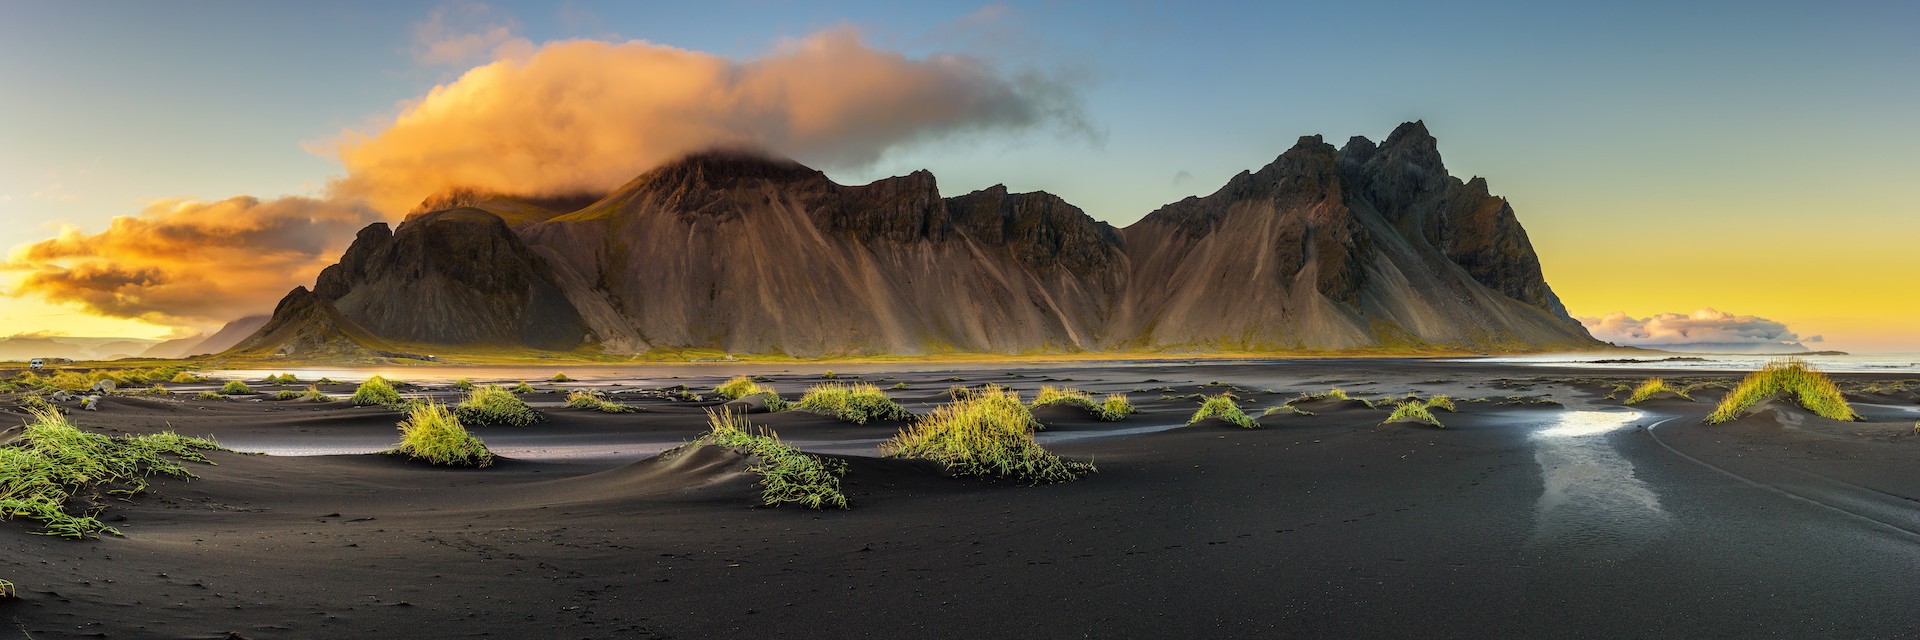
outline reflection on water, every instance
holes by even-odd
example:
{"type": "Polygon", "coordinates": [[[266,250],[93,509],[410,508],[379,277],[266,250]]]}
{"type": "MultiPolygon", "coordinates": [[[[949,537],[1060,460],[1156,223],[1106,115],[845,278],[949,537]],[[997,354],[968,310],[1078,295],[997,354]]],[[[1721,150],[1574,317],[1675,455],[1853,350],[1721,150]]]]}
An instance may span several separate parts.
{"type": "Polygon", "coordinates": [[[1670,525],[1671,517],[1662,507],[1657,495],[1635,473],[1633,465],[1616,451],[1606,435],[1630,425],[1645,414],[1632,411],[1562,411],[1555,423],[1532,434],[1545,488],[1536,505],[1535,528],[1528,544],[1554,548],[1554,552],[1601,560],[1620,559],[1657,538],[1670,525]]]}

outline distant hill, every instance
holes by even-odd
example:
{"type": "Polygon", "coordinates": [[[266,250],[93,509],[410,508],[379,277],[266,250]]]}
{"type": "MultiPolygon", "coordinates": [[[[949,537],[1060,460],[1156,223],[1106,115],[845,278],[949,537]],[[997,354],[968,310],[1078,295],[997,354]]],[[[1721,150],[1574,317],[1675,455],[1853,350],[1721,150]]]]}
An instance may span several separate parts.
{"type": "Polygon", "coordinates": [[[566,350],[587,346],[615,353],[700,349],[813,357],[833,355],[1148,351],[1163,352],[1440,349],[1511,350],[1601,347],[1567,313],[1541,274],[1538,258],[1511,207],[1480,178],[1464,181],[1449,175],[1424,124],[1403,124],[1379,145],[1357,136],[1338,149],[1311,135],[1258,171],[1242,172],[1213,194],[1169,204],[1125,229],[1115,229],[1050,193],[1011,193],[1002,186],[944,199],[928,171],[847,187],[793,161],[740,152],[705,152],[656,168],[599,199],[523,199],[468,190],[435,196],[395,229],[383,223],[364,228],[338,264],[323,271],[312,290],[297,289],[239,351],[257,354],[359,354],[388,351],[395,344],[566,350]]]}
{"type": "Polygon", "coordinates": [[[105,360],[132,357],[142,354],[160,341],[139,339],[119,338],[20,335],[0,338],[0,361],[22,361],[41,357],[64,358],[75,360],[105,360]]]}

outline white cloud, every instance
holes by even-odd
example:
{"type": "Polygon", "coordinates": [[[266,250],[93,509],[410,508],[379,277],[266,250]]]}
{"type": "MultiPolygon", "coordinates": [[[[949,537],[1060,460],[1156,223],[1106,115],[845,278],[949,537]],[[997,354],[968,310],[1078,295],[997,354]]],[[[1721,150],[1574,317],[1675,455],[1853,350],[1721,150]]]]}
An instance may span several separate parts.
{"type": "Polygon", "coordinates": [[[1684,345],[1744,347],[1774,345],[1790,350],[1802,347],[1802,342],[1822,342],[1822,336],[1801,337],[1784,323],[1756,316],[1731,314],[1710,308],[1703,308],[1690,314],[1662,313],[1643,319],[1634,318],[1622,312],[1616,312],[1603,317],[1583,317],[1578,319],[1596,339],[1626,346],[1659,347],[1684,345]]]}

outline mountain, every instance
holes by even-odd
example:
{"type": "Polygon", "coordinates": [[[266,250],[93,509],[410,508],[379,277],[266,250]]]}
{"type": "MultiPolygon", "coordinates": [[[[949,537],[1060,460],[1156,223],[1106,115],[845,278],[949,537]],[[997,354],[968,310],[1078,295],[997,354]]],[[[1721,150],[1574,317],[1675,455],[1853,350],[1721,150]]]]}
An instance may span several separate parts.
{"type": "Polygon", "coordinates": [[[223,352],[233,347],[252,335],[269,322],[271,315],[254,315],[241,318],[230,322],[198,344],[184,351],[183,356],[190,356],[223,352]]]}
{"type": "Polygon", "coordinates": [[[208,336],[201,334],[196,334],[181,338],[171,339],[151,345],[137,356],[142,358],[173,359],[188,357],[189,351],[207,340],[208,336]]]}
{"type": "Polygon", "coordinates": [[[0,361],[23,361],[39,357],[62,358],[74,360],[110,360],[131,357],[146,350],[160,341],[128,338],[55,336],[35,334],[22,334],[0,337],[0,361]]]}
{"type": "Polygon", "coordinates": [[[1122,345],[1151,349],[1175,347],[1265,351],[1445,346],[1508,349],[1591,343],[1586,331],[1572,320],[1545,282],[1531,244],[1505,200],[1488,194],[1484,179],[1463,182],[1449,175],[1424,124],[1416,121],[1397,128],[1380,146],[1357,136],[1339,150],[1311,135],[1261,170],[1239,174],[1213,195],[1182,200],[1157,210],[1123,231],[1131,266],[1128,294],[1115,309],[1110,334],[1122,345]]]}
{"type": "Polygon", "coordinates": [[[1566,312],[1541,275],[1538,258],[1507,201],[1489,193],[1485,180],[1451,177],[1423,122],[1405,123],[1378,145],[1357,136],[1340,149],[1310,135],[1265,167],[1234,176],[1220,191],[1163,206],[1125,229],[1115,229],[1050,193],[1011,193],[1004,185],[944,199],[928,171],[848,187],[790,160],[737,151],[700,152],[647,172],[598,200],[517,198],[466,189],[430,198],[395,229],[381,222],[363,230],[338,264],[323,271],[312,290],[297,289],[241,351],[361,354],[428,345],[544,350],[597,349],[613,353],[675,352],[688,349],[817,356],[880,354],[1153,351],[1163,352],[1406,349],[1511,350],[1599,346],[1566,312]]]}

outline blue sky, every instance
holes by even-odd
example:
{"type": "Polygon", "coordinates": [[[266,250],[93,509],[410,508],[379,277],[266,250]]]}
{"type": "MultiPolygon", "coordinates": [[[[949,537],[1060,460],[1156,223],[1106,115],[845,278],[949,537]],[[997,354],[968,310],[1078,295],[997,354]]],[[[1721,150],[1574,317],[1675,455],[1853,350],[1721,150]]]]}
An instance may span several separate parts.
{"type": "MultiPolygon", "coordinates": [[[[1577,314],[1684,312],[1706,305],[1782,319],[1809,332],[1890,348],[1918,342],[1898,333],[1920,304],[1881,300],[1849,307],[1885,287],[1832,290],[1852,272],[1907,269],[1905,244],[1920,230],[1920,203],[1910,188],[1920,136],[1920,4],[1908,2],[1533,3],[1529,2],[1197,3],[538,3],[494,2],[491,15],[535,43],[568,38],[639,39],[740,59],[762,55],[782,40],[852,24],[872,46],[919,56],[952,51],[987,59],[1006,72],[1039,71],[1073,86],[1096,136],[1045,129],[897,150],[873,166],[832,171],[844,183],[931,168],[949,195],[995,184],[1058,193],[1104,220],[1123,225],[1164,203],[1215,189],[1234,173],[1266,163],[1304,134],[1381,138],[1402,120],[1425,119],[1457,176],[1487,175],[1495,192],[1510,197],[1543,256],[1549,278],[1577,314]],[[1779,252],[1805,252],[1830,271],[1766,267],[1779,252]],[[1634,273],[1657,273],[1660,283],[1634,283],[1634,273]]],[[[444,3],[5,3],[0,30],[0,216],[0,244],[11,246],[47,237],[60,222],[94,231],[158,198],[317,193],[342,167],[307,148],[344,130],[376,124],[462,69],[421,65],[411,54],[415,26],[444,3]]]]}

